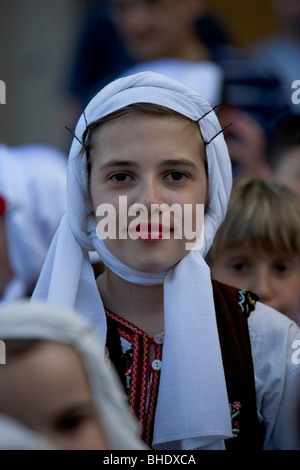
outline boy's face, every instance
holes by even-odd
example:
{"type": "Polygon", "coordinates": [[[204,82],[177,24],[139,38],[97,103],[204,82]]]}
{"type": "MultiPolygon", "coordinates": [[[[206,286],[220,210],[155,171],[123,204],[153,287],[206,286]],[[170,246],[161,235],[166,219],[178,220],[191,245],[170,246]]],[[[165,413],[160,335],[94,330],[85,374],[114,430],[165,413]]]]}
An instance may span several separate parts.
{"type": "Polygon", "coordinates": [[[296,255],[278,254],[265,254],[256,250],[248,243],[244,243],[239,247],[235,249],[226,249],[212,265],[212,275],[214,279],[238,288],[249,290],[258,295],[260,301],[290,317],[291,319],[295,320],[300,308],[300,260],[296,255]]]}
{"type": "Polygon", "coordinates": [[[67,345],[47,341],[20,357],[14,358],[1,368],[0,375],[0,411],[14,418],[35,431],[45,438],[57,448],[68,450],[107,450],[108,446],[93,403],[87,376],[78,354],[73,348],[67,345]]]}
{"type": "MultiPolygon", "coordinates": [[[[117,238],[104,240],[107,247],[117,258],[130,267],[143,272],[161,272],[173,266],[186,255],[186,244],[192,232],[200,232],[202,225],[202,218],[196,217],[196,203],[203,213],[207,192],[207,180],[205,167],[204,146],[198,125],[192,123],[185,119],[148,114],[130,113],[101,126],[94,135],[90,181],[90,191],[93,208],[96,214],[97,207],[106,203],[116,208],[117,222],[117,238]],[[136,211],[129,216],[120,213],[119,196],[125,197],[128,209],[139,203],[145,224],[141,224],[136,211]],[[181,215],[188,214],[185,204],[192,208],[188,218],[192,223],[185,223],[181,215]],[[175,215],[170,209],[173,204],[177,204],[175,215]],[[164,210],[160,213],[155,209],[163,204],[164,210]],[[124,238],[119,238],[120,229],[124,238]]],[[[98,225],[101,217],[97,217],[98,225]]]]}

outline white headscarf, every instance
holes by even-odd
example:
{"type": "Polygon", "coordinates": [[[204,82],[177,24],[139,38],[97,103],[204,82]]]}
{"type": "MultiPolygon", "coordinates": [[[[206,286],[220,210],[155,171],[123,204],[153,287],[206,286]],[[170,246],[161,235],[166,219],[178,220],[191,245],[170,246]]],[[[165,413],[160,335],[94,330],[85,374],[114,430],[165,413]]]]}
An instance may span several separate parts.
{"type": "Polygon", "coordinates": [[[92,211],[88,196],[88,179],[85,154],[78,157],[81,146],[75,137],[71,147],[68,167],[67,188],[68,211],[62,221],[47,258],[33,297],[46,299],[50,302],[72,306],[92,320],[103,343],[106,339],[106,322],[105,313],[87,254],[88,250],[95,249],[106,265],[116,274],[130,282],[147,285],[164,283],[165,339],[163,349],[162,366],[154,429],[153,447],[167,449],[176,448],[191,449],[207,445],[224,448],[224,439],[231,436],[231,427],[227,394],[216,322],[210,271],[203,258],[210,247],[215,234],[225,215],[232,182],[230,159],[218,120],[207,101],[196,92],[183,84],[159,74],[147,72],[118,79],[107,86],[93,98],[80,118],[74,134],[80,139],[88,123],[132,103],[147,102],[165,106],[199,122],[204,141],[213,141],[206,146],[208,160],[210,200],[204,220],[204,239],[200,249],[190,251],[175,267],[164,273],[143,273],[135,271],[122,263],[111,254],[96,234],[96,222],[94,216],[87,217],[92,211]]]}
{"type": "Polygon", "coordinates": [[[54,450],[55,448],[47,440],[42,438],[39,434],[29,428],[18,421],[4,414],[0,414],[0,450],[54,450]]]}
{"type": "MultiPolygon", "coordinates": [[[[137,422],[130,414],[128,406],[125,402],[121,384],[119,378],[113,368],[108,367],[104,357],[102,348],[92,326],[80,315],[69,309],[49,305],[43,302],[31,302],[25,300],[8,303],[0,307],[0,328],[2,340],[13,339],[43,339],[71,345],[80,354],[87,373],[92,392],[94,402],[111,450],[139,450],[147,448],[139,438],[139,427],[137,422]]],[[[0,436],[0,449],[8,441],[0,436]]]]}
{"type": "Polygon", "coordinates": [[[5,200],[6,207],[5,218],[6,233],[10,263],[15,276],[7,286],[0,302],[11,301],[20,298],[29,294],[35,285],[44,262],[51,242],[62,216],[66,210],[66,173],[67,157],[57,149],[44,145],[30,144],[11,148],[0,144],[0,194],[5,200]]]}

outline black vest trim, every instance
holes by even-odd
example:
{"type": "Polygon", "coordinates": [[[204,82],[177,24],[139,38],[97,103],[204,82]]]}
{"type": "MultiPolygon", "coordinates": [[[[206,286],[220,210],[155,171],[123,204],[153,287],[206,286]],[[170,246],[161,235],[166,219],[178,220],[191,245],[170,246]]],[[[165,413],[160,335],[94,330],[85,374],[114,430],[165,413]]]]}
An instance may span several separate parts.
{"type": "Polygon", "coordinates": [[[217,322],[229,401],[232,419],[232,425],[234,437],[226,441],[226,450],[240,450],[245,449],[258,450],[262,449],[264,437],[264,431],[258,420],[257,414],[255,382],[250,340],[247,319],[253,310],[258,299],[256,295],[244,290],[240,290],[212,280],[217,322]]]}

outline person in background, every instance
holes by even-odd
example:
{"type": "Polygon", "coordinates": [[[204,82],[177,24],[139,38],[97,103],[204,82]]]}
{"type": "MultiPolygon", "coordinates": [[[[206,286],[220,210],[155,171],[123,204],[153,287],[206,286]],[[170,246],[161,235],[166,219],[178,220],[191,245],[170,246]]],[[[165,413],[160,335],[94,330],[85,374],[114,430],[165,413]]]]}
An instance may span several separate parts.
{"type": "Polygon", "coordinates": [[[248,290],[258,295],[260,301],[286,315],[300,326],[300,198],[287,188],[269,179],[264,180],[252,178],[241,178],[234,181],[233,188],[229,202],[226,216],[217,233],[211,248],[208,253],[206,259],[211,268],[213,278],[223,283],[248,290]]]}
{"type": "Polygon", "coordinates": [[[124,47],[117,31],[110,17],[107,7],[106,1],[100,0],[96,0],[88,4],[81,26],[78,32],[77,42],[75,44],[72,63],[70,71],[66,79],[66,92],[70,99],[70,105],[74,114],[80,115],[82,111],[93,95],[99,88],[99,83],[105,84],[123,70],[133,64],[124,47]]]}
{"type": "Polygon", "coordinates": [[[288,114],[280,119],[269,137],[268,144],[266,150],[266,156],[265,160],[268,166],[268,177],[286,186],[300,197],[300,115],[288,114]]]}
{"type": "Polygon", "coordinates": [[[233,106],[226,106],[221,109],[219,116],[221,123],[229,123],[233,124],[226,130],[225,136],[232,164],[234,178],[247,177],[266,178],[269,174],[269,168],[266,159],[266,150],[268,138],[268,133],[259,120],[250,113],[246,112],[241,108],[233,106]]]}
{"type": "Polygon", "coordinates": [[[71,94],[77,104],[73,115],[79,116],[83,108],[97,91],[115,78],[144,71],[152,71],[169,76],[186,84],[204,96],[212,106],[222,105],[216,109],[222,126],[232,123],[225,136],[232,162],[234,176],[265,176],[267,168],[263,159],[266,141],[274,122],[274,116],[278,116],[286,107],[285,97],[279,80],[265,65],[263,60],[249,51],[235,46],[222,17],[216,15],[212,9],[209,0],[108,0],[104,2],[97,2],[92,8],[91,20],[86,23],[80,40],[72,73],[71,94]]]}
{"type": "Polygon", "coordinates": [[[294,82],[300,79],[300,0],[270,0],[278,26],[278,30],[271,35],[265,37],[251,46],[251,48],[258,57],[264,62],[266,66],[279,80],[281,84],[288,110],[292,114],[300,115],[300,104],[294,103],[292,99],[292,95],[295,90],[292,86],[294,82]]]}
{"type": "Polygon", "coordinates": [[[53,236],[66,209],[66,172],[67,158],[64,153],[48,145],[30,144],[10,148],[4,144],[0,144],[0,303],[30,296],[37,280],[53,236]]]}
{"type": "Polygon", "coordinates": [[[167,75],[188,84],[206,97],[212,105],[220,104],[223,90],[223,73],[221,67],[211,60],[210,48],[220,41],[225,41],[225,34],[217,20],[208,10],[205,0],[109,0],[104,2],[98,2],[90,7],[91,11],[84,25],[75,54],[69,89],[71,100],[76,104],[74,111],[82,109],[97,91],[115,78],[145,70],[149,70],[167,75]]]}
{"type": "Polygon", "coordinates": [[[142,450],[147,448],[139,438],[139,427],[137,421],[130,414],[118,377],[112,367],[108,366],[92,326],[73,310],[43,303],[21,300],[0,306],[0,325],[1,337],[6,347],[6,364],[0,367],[0,429],[6,429],[0,435],[0,449],[20,449],[97,450],[142,450]]]}

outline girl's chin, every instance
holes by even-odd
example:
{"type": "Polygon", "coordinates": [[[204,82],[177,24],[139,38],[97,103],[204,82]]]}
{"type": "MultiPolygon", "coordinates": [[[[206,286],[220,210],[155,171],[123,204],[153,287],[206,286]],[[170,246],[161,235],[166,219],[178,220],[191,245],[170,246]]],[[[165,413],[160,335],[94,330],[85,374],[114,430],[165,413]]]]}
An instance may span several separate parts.
{"type": "Polygon", "coordinates": [[[124,263],[128,266],[137,271],[147,273],[151,273],[153,274],[158,273],[162,273],[174,267],[180,260],[181,259],[158,261],[157,259],[156,261],[152,259],[147,261],[147,262],[144,260],[140,262],[139,263],[136,259],[134,260],[131,259],[124,263]]]}
{"type": "Polygon", "coordinates": [[[167,271],[177,264],[187,253],[187,251],[183,249],[178,250],[178,246],[172,247],[173,249],[169,250],[161,246],[154,249],[155,245],[149,244],[146,243],[147,249],[135,246],[134,249],[127,250],[118,248],[117,250],[111,245],[107,243],[107,247],[115,257],[127,266],[137,271],[147,273],[161,273],[167,271]],[[151,245],[153,249],[148,249],[151,245]]]}
{"type": "Polygon", "coordinates": [[[161,273],[168,270],[168,269],[173,266],[167,266],[164,264],[146,264],[142,263],[142,264],[131,263],[127,263],[128,266],[136,271],[150,274],[161,273]]]}

